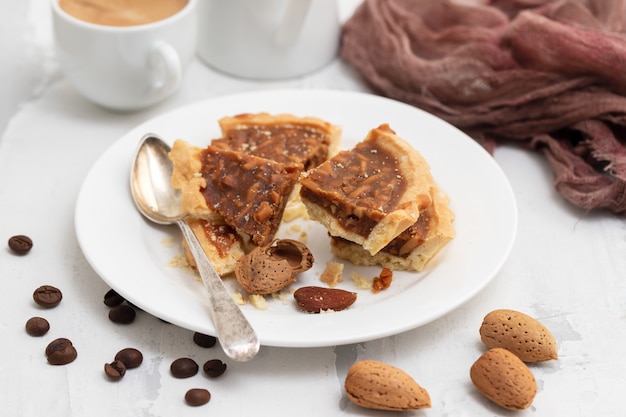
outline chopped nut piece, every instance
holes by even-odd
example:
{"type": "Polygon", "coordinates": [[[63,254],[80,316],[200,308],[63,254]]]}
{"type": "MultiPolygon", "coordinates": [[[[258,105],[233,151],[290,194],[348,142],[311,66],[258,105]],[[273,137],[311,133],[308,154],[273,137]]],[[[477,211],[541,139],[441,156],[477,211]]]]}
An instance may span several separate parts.
{"type": "Polygon", "coordinates": [[[376,294],[377,293],[390,287],[393,278],[393,274],[391,270],[387,268],[383,268],[379,276],[374,278],[372,288],[372,293],[376,294]]]}

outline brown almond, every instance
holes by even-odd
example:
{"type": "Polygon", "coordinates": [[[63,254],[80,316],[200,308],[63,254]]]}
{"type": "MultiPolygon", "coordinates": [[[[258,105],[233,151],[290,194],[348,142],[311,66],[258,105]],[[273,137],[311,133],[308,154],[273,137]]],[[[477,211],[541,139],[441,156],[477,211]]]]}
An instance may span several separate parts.
{"type": "Polygon", "coordinates": [[[480,330],[481,341],[489,348],[504,348],[518,356],[523,362],[538,362],[553,359],[558,359],[558,353],[557,344],[552,334],[545,326],[535,319],[523,313],[514,310],[500,309],[491,312],[484,317],[480,330]]]}
{"type": "Polygon", "coordinates": [[[310,313],[317,313],[330,310],[335,311],[340,311],[345,309],[352,305],[357,300],[357,294],[349,291],[335,288],[327,288],[315,286],[307,286],[300,288],[294,292],[294,297],[299,308],[310,313]]]}
{"type": "Polygon", "coordinates": [[[352,365],[348,372],[345,382],[346,395],[353,403],[366,408],[382,410],[411,410],[431,407],[430,397],[427,391],[422,387],[407,373],[400,369],[384,363],[372,360],[363,360],[352,365]]]}
{"type": "Polygon", "coordinates": [[[499,406],[512,410],[521,410],[530,406],[536,394],[537,388],[535,379],[532,373],[525,363],[520,360],[516,355],[503,348],[493,348],[484,353],[472,366],[470,370],[470,378],[480,393],[499,406]]]}

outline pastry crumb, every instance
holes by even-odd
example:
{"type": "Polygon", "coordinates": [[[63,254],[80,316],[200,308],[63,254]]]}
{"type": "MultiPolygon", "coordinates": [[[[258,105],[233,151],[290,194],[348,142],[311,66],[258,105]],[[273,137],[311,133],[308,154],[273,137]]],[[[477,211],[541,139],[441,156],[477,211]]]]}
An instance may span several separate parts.
{"type": "Polygon", "coordinates": [[[161,242],[162,245],[167,248],[171,248],[174,246],[174,242],[175,242],[173,237],[169,236],[162,239],[161,242]]]}
{"type": "Polygon", "coordinates": [[[320,280],[326,284],[330,287],[335,287],[338,283],[342,281],[342,276],[344,265],[343,263],[329,261],[327,264],[325,269],[320,276],[320,280]]]}
{"type": "MultiPolygon", "coordinates": [[[[290,298],[288,292],[284,291],[279,291],[271,294],[272,299],[278,300],[282,302],[283,304],[287,304],[290,300],[290,298]]],[[[291,293],[295,290],[291,289],[290,291],[291,293]]]]}
{"type": "Polygon", "coordinates": [[[255,294],[250,294],[248,297],[249,302],[257,309],[260,310],[266,310],[268,307],[267,301],[263,295],[255,294]]]}
{"type": "Polygon", "coordinates": [[[291,225],[287,231],[290,234],[297,234],[302,231],[302,226],[299,224],[293,224],[295,225],[291,225]]]}
{"type": "Polygon", "coordinates": [[[235,292],[231,294],[231,295],[236,304],[240,306],[247,304],[245,299],[242,294],[238,292],[235,292]]]}
{"type": "Polygon", "coordinates": [[[186,254],[178,254],[168,262],[169,265],[173,267],[192,270],[193,269],[191,265],[189,263],[185,255],[186,254]]]}
{"type": "Polygon", "coordinates": [[[288,223],[294,220],[298,219],[302,219],[306,220],[309,219],[308,213],[305,206],[302,202],[299,197],[289,201],[284,211],[283,218],[282,217],[283,222],[288,223]]]}
{"type": "Polygon", "coordinates": [[[357,288],[362,289],[366,289],[368,290],[372,288],[373,284],[373,280],[362,276],[362,275],[357,274],[356,272],[352,272],[351,277],[352,280],[357,287],[357,288]]]}

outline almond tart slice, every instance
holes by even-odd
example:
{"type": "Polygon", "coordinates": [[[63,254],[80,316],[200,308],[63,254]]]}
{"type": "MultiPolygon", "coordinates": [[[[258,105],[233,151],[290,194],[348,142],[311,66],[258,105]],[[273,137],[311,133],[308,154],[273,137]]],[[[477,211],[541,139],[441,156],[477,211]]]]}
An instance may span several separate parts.
{"type": "Polygon", "coordinates": [[[300,164],[305,171],[325,161],[337,151],[341,133],[341,128],[318,118],[310,117],[299,117],[289,114],[282,114],[272,115],[268,113],[262,113],[250,114],[246,113],[230,117],[225,117],[219,120],[222,138],[212,140],[212,145],[222,148],[235,150],[286,164],[300,164]]]}
{"type": "Polygon", "coordinates": [[[327,228],[331,236],[339,237],[358,244],[373,256],[401,233],[419,220],[421,211],[432,204],[430,189],[433,182],[428,164],[415,149],[397,135],[386,123],[371,130],[365,139],[350,150],[340,152],[329,160],[304,174],[300,180],[301,188],[300,195],[311,219],[316,220],[327,228]]]}
{"type": "Polygon", "coordinates": [[[435,185],[431,190],[433,203],[422,211],[417,221],[377,253],[372,255],[357,244],[335,236],[331,238],[331,250],[337,257],[348,260],[357,265],[369,266],[377,265],[394,270],[421,271],[455,236],[453,224],[455,217],[454,213],[449,206],[449,197],[435,185]]]}
{"type": "Polygon", "coordinates": [[[252,242],[258,245],[268,244],[273,238],[280,224],[287,200],[297,182],[299,171],[294,165],[289,165],[243,153],[210,146],[203,149],[194,146],[182,140],[176,140],[169,155],[173,163],[172,186],[182,191],[182,208],[185,213],[204,219],[214,224],[226,223],[238,232],[250,236],[252,242]]]}

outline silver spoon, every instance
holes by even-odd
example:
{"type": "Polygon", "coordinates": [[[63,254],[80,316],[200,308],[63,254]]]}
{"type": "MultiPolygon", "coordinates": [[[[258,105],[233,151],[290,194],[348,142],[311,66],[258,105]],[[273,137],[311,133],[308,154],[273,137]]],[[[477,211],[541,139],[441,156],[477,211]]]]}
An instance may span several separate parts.
{"type": "Polygon", "coordinates": [[[147,134],[142,139],[134,160],[131,173],[131,191],[138,210],[148,219],[158,224],[178,224],[194,258],[208,296],[211,313],[217,336],[224,351],[229,357],[237,361],[248,361],[256,355],[260,346],[258,339],[253,329],[233,299],[201,247],[194,233],[184,220],[185,216],[181,209],[181,193],[170,185],[173,167],[168,155],[170,147],[154,134],[147,134]]]}

